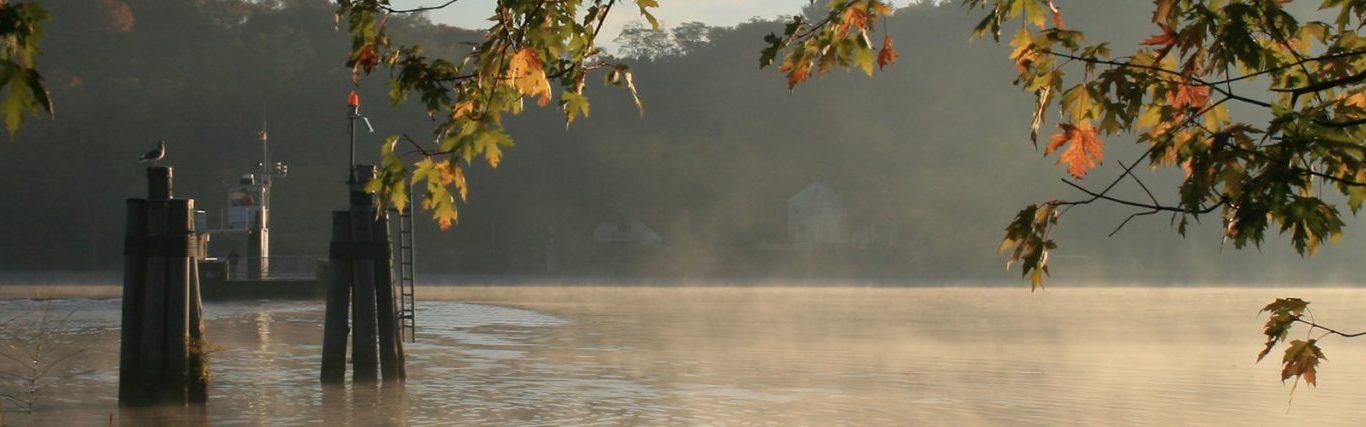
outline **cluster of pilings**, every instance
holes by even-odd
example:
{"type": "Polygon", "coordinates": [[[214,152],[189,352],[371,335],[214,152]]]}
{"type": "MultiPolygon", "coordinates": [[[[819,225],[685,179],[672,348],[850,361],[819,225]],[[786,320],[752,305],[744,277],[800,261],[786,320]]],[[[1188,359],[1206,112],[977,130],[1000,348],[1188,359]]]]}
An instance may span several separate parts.
{"type": "Polygon", "coordinates": [[[202,256],[195,229],[193,200],[172,198],[172,171],[170,167],[152,167],[147,169],[148,183],[148,199],[128,199],[125,244],[119,382],[119,406],[183,405],[202,404],[207,400],[208,369],[206,356],[197,262],[202,256]]]}
{"type": "Polygon", "coordinates": [[[390,231],[388,213],[377,209],[373,196],[363,190],[363,184],[374,176],[374,166],[360,165],[355,167],[350,186],[350,205],[348,210],[333,212],[333,231],[329,254],[328,283],[321,367],[322,384],[342,384],[344,380],[348,331],[350,332],[354,383],[375,383],[382,377],[384,383],[402,383],[406,376],[404,358],[391,264],[390,231]]]}

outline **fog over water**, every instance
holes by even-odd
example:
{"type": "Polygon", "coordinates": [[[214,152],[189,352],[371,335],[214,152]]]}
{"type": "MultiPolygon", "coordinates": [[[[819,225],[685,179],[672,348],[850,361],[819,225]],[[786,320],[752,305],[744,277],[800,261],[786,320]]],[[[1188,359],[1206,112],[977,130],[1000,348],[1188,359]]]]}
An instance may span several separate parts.
{"type": "MultiPolygon", "coordinates": [[[[213,384],[205,421],[214,424],[289,424],[319,421],[349,425],[398,424],[581,425],[810,424],[903,425],[907,423],[982,425],[1144,425],[1350,423],[1366,415],[1359,408],[1366,391],[1358,379],[1366,373],[1366,350],[1346,340],[1324,342],[1330,361],[1321,367],[1319,387],[1300,387],[1290,403],[1290,386],[1279,382],[1275,360],[1252,364],[1262,338],[1251,308],[1261,302],[1291,292],[1317,301],[1319,320],[1362,325],[1366,292],[1340,289],[1059,289],[1036,295],[1003,289],[477,287],[420,289],[418,342],[409,346],[409,380],[403,392],[328,392],[317,385],[321,322],[321,305],[256,302],[207,305],[208,332],[221,349],[213,354],[213,384]]],[[[83,348],[82,362],[94,370],[59,386],[33,416],[7,414],[11,422],[101,424],[116,410],[118,300],[66,299],[53,302],[54,310],[75,310],[68,345],[83,348]]],[[[10,317],[31,302],[0,302],[0,313],[10,317]]],[[[142,421],[123,414],[120,423],[135,425],[142,421]]]]}

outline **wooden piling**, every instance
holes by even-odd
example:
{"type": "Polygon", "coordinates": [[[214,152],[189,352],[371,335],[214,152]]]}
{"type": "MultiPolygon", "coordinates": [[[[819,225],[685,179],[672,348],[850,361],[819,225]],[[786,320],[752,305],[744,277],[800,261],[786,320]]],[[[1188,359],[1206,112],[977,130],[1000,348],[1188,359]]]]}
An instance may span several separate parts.
{"type": "Polygon", "coordinates": [[[351,236],[350,213],[346,211],[335,211],[333,215],[332,242],[326,279],[328,284],[324,325],[323,350],[321,365],[321,380],[323,384],[340,384],[344,382],[347,342],[349,332],[348,323],[348,310],[350,305],[352,273],[351,261],[344,252],[351,236]]]}
{"type": "Polygon", "coordinates": [[[192,363],[192,357],[203,357],[202,307],[199,298],[197,259],[199,254],[193,215],[193,200],[172,198],[171,169],[167,167],[148,168],[148,200],[132,199],[128,201],[125,246],[125,261],[120,352],[119,403],[120,407],[152,405],[184,405],[191,402],[203,403],[207,399],[206,380],[207,362],[201,358],[192,363]]]}
{"type": "Polygon", "coordinates": [[[353,176],[359,181],[351,183],[349,190],[349,210],[333,212],[333,236],[329,258],[328,277],[329,288],[325,320],[321,380],[325,388],[344,382],[347,314],[349,309],[351,329],[352,380],[354,384],[372,384],[378,382],[382,370],[384,382],[403,382],[406,372],[399,335],[399,327],[391,272],[387,220],[377,215],[373,197],[363,191],[364,181],[374,176],[374,166],[356,166],[353,176]]]}

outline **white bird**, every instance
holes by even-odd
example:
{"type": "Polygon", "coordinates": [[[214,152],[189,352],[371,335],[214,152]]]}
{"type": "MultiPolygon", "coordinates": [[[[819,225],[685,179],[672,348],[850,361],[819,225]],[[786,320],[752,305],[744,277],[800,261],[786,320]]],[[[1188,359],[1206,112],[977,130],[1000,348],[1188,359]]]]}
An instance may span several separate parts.
{"type": "Polygon", "coordinates": [[[139,158],[139,162],[145,163],[146,162],[152,162],[154,165],[158,161],[164,158],[166,153],[164,140],[159,140],[157,148],[147,152],[139,158]]]}

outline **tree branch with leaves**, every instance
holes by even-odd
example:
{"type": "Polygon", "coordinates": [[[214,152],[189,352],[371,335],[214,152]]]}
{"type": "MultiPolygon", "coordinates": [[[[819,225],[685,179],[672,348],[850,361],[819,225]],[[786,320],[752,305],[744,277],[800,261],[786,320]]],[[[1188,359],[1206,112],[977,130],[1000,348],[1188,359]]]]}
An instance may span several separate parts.
{"type": "MultiPolygon", "coordinates": [[[[1155,0],[1151,20],[1157,31],[1123,56],[1114,55],[1110,43],[1089,43],[1084,32],[1065,27],[1060,0],[964,0],[967,9],[985,12],[973,36],[1000,39],[1007,27],[1013,27],[1011,58],[1018,74],[1014,84],[1036,97],[1029,137],[1038,146],[1038,134],[1051,117],[1059,128],[1044,147],[1045,156],[1054,154],[1072,180],[1063,180],[1087,196],[1080,200],[1051,200],[1024,208],[1008,226],[1000,250],[1030,278],[1032,289],[1042,288],[1049,271],[1049,253],[1059,246],[1048,236],[1070,208],[1103,200],[1137,209],[1120,227],[1136,216],[1170,212],[1181,235],[1189,221],[1217,212],[1223,227],[1223,240],[1238,248],[1262,244],[1269,228],[1287,236],[1292,247],[1303,256],[1313,255],[1325,241],[1337,241],[1343,233],[1342,208],[1337,196],[1352,214],[1360,210],[1366,198],[1366,41],[1358,34],[1366,20],[1366,0],[1326,0],[1319,9],[1335,18],[1330,22],[1300,19],[1285,10],[1291,0],[1155,0]],[[1104,162],[1105,140],[1131,136],[1147,149],[1097,192],[1078,183],[1104,162]],[[1144,160],[1155,169],[1178,168],[1182,174],[1181,185],[1163,203],[1131,170],[1144,160]],[[1138,183],[1149,199],[1128,201],[1110,194],[1125,179],[1138,183]],[[1238,103],[1251,112],[1235,118],[1227,106],[1238,103]]],[[[1353,337],[1302,319],[1308,303],[1294,298],[1278,300],[1265,308],[1269,340],[1259,360],[1276,345],[1296,322],[1330,334],[1353,337]]],[[[1323,358],[1316,339],[1291,342],[1285,353],[1283,379],[1294,377],[1314,386],[1318,361],[1323,358]]]]}
{"type": "Polygon", "coordinates": [[[11,139],[23,124],[26,116],[52,115],[54,111],[49,93],[43,83],[43,78],[37,67],[37,58],[40,53],[39,43],[44,33],[42,24],[50,18],[44,8],[37,2],[11,2],[7,0],[0,0],[0,92],[5,93],[0,100],[0,116],[11,139]]]}
{"type": "MultiPolygon", "coordinates": [[[[390,136],[382,146],[379,174],[365,189],[380,196],[380,201],[401,209],[410,202],[409,185],[422,185],[421,204],[444,230],[458,221],[457,202],[464,203],[470,190],[464,169],[480,159],[495,169],[514,142],[501,123],[504,116],[521,113],[527,99],[544,108],[554,101],[563,112],[566,125],[590,114],[591,105],[584,91],[588,78],[601,75],[606,85],[625,87],[642,115],[645,111],[629,66],[605,54],[596,42],[608,15],[627,6],[647,21],[652,32],[662,30],[652,11],[659,6],[656,0],[501,0],[496,3],[483,39],[461,58],[428,58],[421,46],[396,46],[386,34],[386,23],[390,15],[439,9],[454,2],[404,11],[392,8],[387,0],[337,0],[337,23],[345,21],[353,45],[346,65],[352,69],[354,83],[377,68],[389,70],[390,101],[397,104],[416,96],[433,122],[433,143],[417,150],[397,150],[400,141],[423,146],[404,136],[390,136]]],[[[795,17],[783,36],[769,35],[765,66],[781,51],[789,51],[781,70],[789,75],[789,87],[836,66],[846,68],[857,66],[872,74],[874,61],[884,67],[897,59],[889,37],[875,56],[870,39],[877,18],[892,14],[890,6],[880,0],[837,0],[830,2],[828,18],[814,24],[795,17]]]]}

